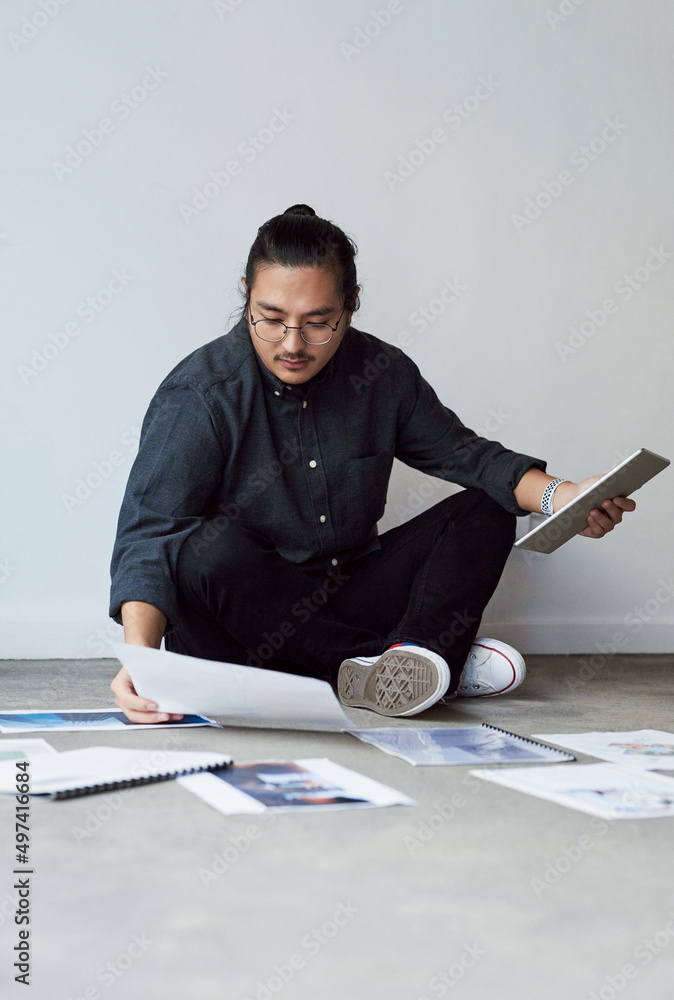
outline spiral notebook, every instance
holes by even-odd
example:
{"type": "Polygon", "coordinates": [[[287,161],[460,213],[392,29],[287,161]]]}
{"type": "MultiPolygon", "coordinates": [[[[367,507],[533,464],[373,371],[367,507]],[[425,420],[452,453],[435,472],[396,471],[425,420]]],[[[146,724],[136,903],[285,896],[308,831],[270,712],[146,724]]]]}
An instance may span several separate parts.
{"type": "Polygon", "coordinates": [[[439,765],[487,763],[537,763],[575,760],[574,755],[484,723],[480,726],[416,728],[412,727],[389,727],[364,730],[348,730],[353,736],[413,765],[439,765]]]}
{"type": "Polygon", "coordinates": [[[196,751],[167,751],[148,748],[139,750],[105,746],[96,746],[50,754],[45,754],[30,760],[28,767],[18,768],[16,760],[0,761],[0,794],[26,794],[57,799],[159,781],[200,772],[215,770],[231,766],[233,758],[219,753],[196,751]]]}

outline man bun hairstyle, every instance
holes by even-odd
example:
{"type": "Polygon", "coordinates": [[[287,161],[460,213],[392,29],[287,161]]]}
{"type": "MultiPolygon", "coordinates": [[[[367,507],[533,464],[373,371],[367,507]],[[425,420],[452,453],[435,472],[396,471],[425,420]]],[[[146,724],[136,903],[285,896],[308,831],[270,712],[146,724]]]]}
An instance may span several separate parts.
{"type": "Polygon", "coordinates": [[[298,204],[290,207],[281,214],[270,219],[261,226],[251,247],[245,269],[245,276],[248,293],[242,312],[242,318],[259,269],[274,265],[297,268],[308,267],[321,267],[329,269],[334,274],[337,290],[341,297],[348,313],[356,312],[360,305],[359,297],[356,293],[357,281],[355,257],[358,251],[356,243],[331,221],[319,217],[309,205],[298,204]]]}
{"type": "Polygon", "coordinates": [[[304,215],[316,217],[315,211],[309,206],[302,204],[298,204],[286,209],[283,215],[287,215],[291,214],[298,215],[304,215]]]}

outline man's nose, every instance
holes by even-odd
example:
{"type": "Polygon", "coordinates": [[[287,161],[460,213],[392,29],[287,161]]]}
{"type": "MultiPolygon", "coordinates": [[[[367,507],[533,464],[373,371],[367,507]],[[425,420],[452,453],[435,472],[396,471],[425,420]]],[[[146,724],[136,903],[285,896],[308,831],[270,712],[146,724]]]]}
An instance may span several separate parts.
{"type": "Polygon", "coordinates": [[[303,353],[307,345],[301,336],[300,328],[289,327],[286,336],[283,341],[283,346],[287,354],[292,354],[303,353]]]}

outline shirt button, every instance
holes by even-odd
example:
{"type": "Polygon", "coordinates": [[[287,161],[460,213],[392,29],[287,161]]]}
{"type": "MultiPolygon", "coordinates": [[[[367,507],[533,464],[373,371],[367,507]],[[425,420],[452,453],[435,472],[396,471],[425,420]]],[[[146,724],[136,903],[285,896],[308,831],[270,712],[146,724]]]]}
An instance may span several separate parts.
{"type": "Polygon", "coordinates": [[[280,392],[277,390],[275,390],[274,393],[275,395],[280,396],[280,392]]]}
{"type": "Polygon", "coordinates": [[[326,517],[323,513],[319,518],[320,522],[324,522],[326,521],[326,517]]]}
{"type": "Polygon", "coordinates": [[[316,468],[317,464],[315,460],[311,460],[310,462],[309,460],[309,466],[312,468],[316,468]]]}
{"type": "Polygon", "coordinates": [[[336,566],[338,564],[338,560],[336,558],[332,558],[331,562],[333,566],[336,566]]]}
{"type": "Polygon", "coordinates": [[[307,407],[307,402],[306,400],[302,402],[302,407],[305,408],[307,407]]]}

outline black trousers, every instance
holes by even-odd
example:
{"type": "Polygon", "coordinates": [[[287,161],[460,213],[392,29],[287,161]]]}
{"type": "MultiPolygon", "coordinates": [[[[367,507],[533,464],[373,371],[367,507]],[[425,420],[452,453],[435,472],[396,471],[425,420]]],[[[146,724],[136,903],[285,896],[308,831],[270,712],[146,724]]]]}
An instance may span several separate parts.
{"type": "Polygon", "coordinates": [[[164,638],[168,651],[322,678],[335,684],[339,665],[348,656],[378,655],[395,642],[410,640],[442,655],[451,669],[450,694],[455,690],[465,661],[478,630],[481,615],[496,587],[515,537],[515,517],[479,489],[469,488],[443,500],[403,524],[380,535],[381,549],[329,570],[307,572],[280,555],[268,537],[231,521],[213,530],[206,521],[182,546],[177,565],[178,626],[164,638]]]}

